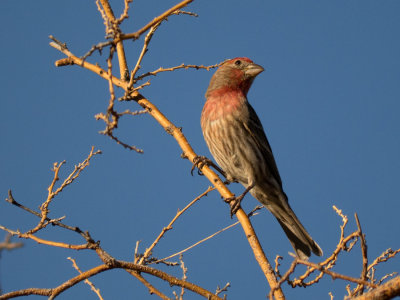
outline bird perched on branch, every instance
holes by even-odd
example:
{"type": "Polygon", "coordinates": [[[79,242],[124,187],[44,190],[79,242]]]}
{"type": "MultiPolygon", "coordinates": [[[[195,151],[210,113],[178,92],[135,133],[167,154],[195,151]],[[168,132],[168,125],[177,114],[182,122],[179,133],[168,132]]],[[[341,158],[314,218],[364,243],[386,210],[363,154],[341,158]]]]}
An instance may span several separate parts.
{"type": "Polygon", "coordinates": [[[238,205],[248,191],[275,216],[282,227],[298,256],[303,259],[307,259],[312,253],[322,256],[322,250],[313,240],[298,219],[288,203],[288,199],[282,187],[282,183],[272,151],[261,123],[255,111],[247,99],[247,94],[256,76],[265,70],[246,57],[232,59],[225,62],[220,66],[212,77],[206,93],[206,101],[202,111],[201,120],[201,125],[204,137],[211,153],[229,181],[238,181],[246,188],[243,194],[227,201],[235,200],[238,205]]]}

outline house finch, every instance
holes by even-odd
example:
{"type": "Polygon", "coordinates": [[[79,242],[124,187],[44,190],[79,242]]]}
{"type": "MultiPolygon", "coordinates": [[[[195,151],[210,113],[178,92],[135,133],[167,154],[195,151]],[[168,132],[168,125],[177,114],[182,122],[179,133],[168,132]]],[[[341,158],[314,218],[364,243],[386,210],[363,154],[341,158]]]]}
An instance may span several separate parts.
{"type": "Polygon", "coordinates": [[[247,96],[250,87],[256,76],[264,70],[261,66],[254,64],[249,58],[234,58],[223,63],[217,70],[211,79],[206,95],[206,101],[202,111],[201,120],[201,126],[205,140],[213,157],[225,173],[226,178],[230,181],[238,181],[246,188],[245,192],[236,199],[240,201],[248,191],[275,216],[282,227],[298,256],[303,259],[307,259],[311,255],[311,251],[318,256],[322,256],[322,250],[313,240],[298,219],[288,203],[288,199],[282,187],[282,183],[272,151],[261,123],[255,111],[248,101],[247,96]]]}

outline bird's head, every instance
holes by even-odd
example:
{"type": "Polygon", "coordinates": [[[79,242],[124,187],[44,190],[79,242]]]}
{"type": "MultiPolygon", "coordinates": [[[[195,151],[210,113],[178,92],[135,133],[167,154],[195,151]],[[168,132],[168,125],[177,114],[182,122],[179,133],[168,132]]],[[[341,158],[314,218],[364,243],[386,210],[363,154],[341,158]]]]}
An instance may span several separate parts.
{"type": "Polygon", "coordinates": [[[249,58],[243,57],[236,58],[224,61],[214,74],[210,82],[206,95],[206,98],[213,91],[235,90],[239,90],[245,95],[246,95],[253,81],[257,75],[264,71],[264,68],[254,63],[249,58]]]}

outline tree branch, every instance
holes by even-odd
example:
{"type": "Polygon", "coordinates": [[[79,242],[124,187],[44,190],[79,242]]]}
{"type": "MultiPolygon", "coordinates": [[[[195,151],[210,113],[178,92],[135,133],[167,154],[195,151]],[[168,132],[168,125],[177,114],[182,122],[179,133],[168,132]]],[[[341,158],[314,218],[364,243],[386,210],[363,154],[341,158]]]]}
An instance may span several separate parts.
{"type": "Polygon", "coordinates": [[[400,276],[397,276],[386,283],[380,286],[379,286],[372,290],[357,297],[349,298],[345,299],[352,300],[386,300],[391,299],[395,297],[400,296],[400,276]]]}
{"type": "Polygon", "coordinates": [[[195,0],[184,0],[163,13],[157,17],[155,18],[143,27],[137,31],[133,33],[127,34],[122,34],[121,37],[122,40],[131,39],[137,40],[135,39],[137,39],[145,32],[150,28],[156,24],[163,20],[176,11],[186,6],[190,3],[194,1],[195,0]]]}
{"type": "Polygon", "coordinates": [[[197,285],[170,275],[162,271],[145,266],[123,261],[116,260],[111,264],[106,264],[100,265],[82,273],[70,279],[53,289],[28,289],[11,292],[0,296],[0,300],[10,299],[16,297],[28,295],[38,295],[49,296],[49,299],[53,299],[67,289],[84,280],[111,269],[125,269],[149,274],[166,281],[173,286],[179,286],[192,291],[211,300],[222,300],[222,299],[209,291],[197,285]]]}

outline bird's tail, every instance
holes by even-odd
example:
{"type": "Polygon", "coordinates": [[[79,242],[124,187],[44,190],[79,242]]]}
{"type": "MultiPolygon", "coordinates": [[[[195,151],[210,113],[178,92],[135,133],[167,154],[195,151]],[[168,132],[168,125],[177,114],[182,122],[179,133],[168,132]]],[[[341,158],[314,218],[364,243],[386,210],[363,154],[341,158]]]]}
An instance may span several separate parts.
{"type": "Polygon", "coordinates": [[[250,191],[253,196],[258,200],[275,216],[282,227],[294,249],[298,257],[302,259],[308,259],[312,251],[316,256],[320,256],[324,253],[317,243],[312,239],[291,208],[288,202],[286,195],[282,191],[277,195],[276,199],[272,199],[260,190],[255,189],[250,191]]]}

